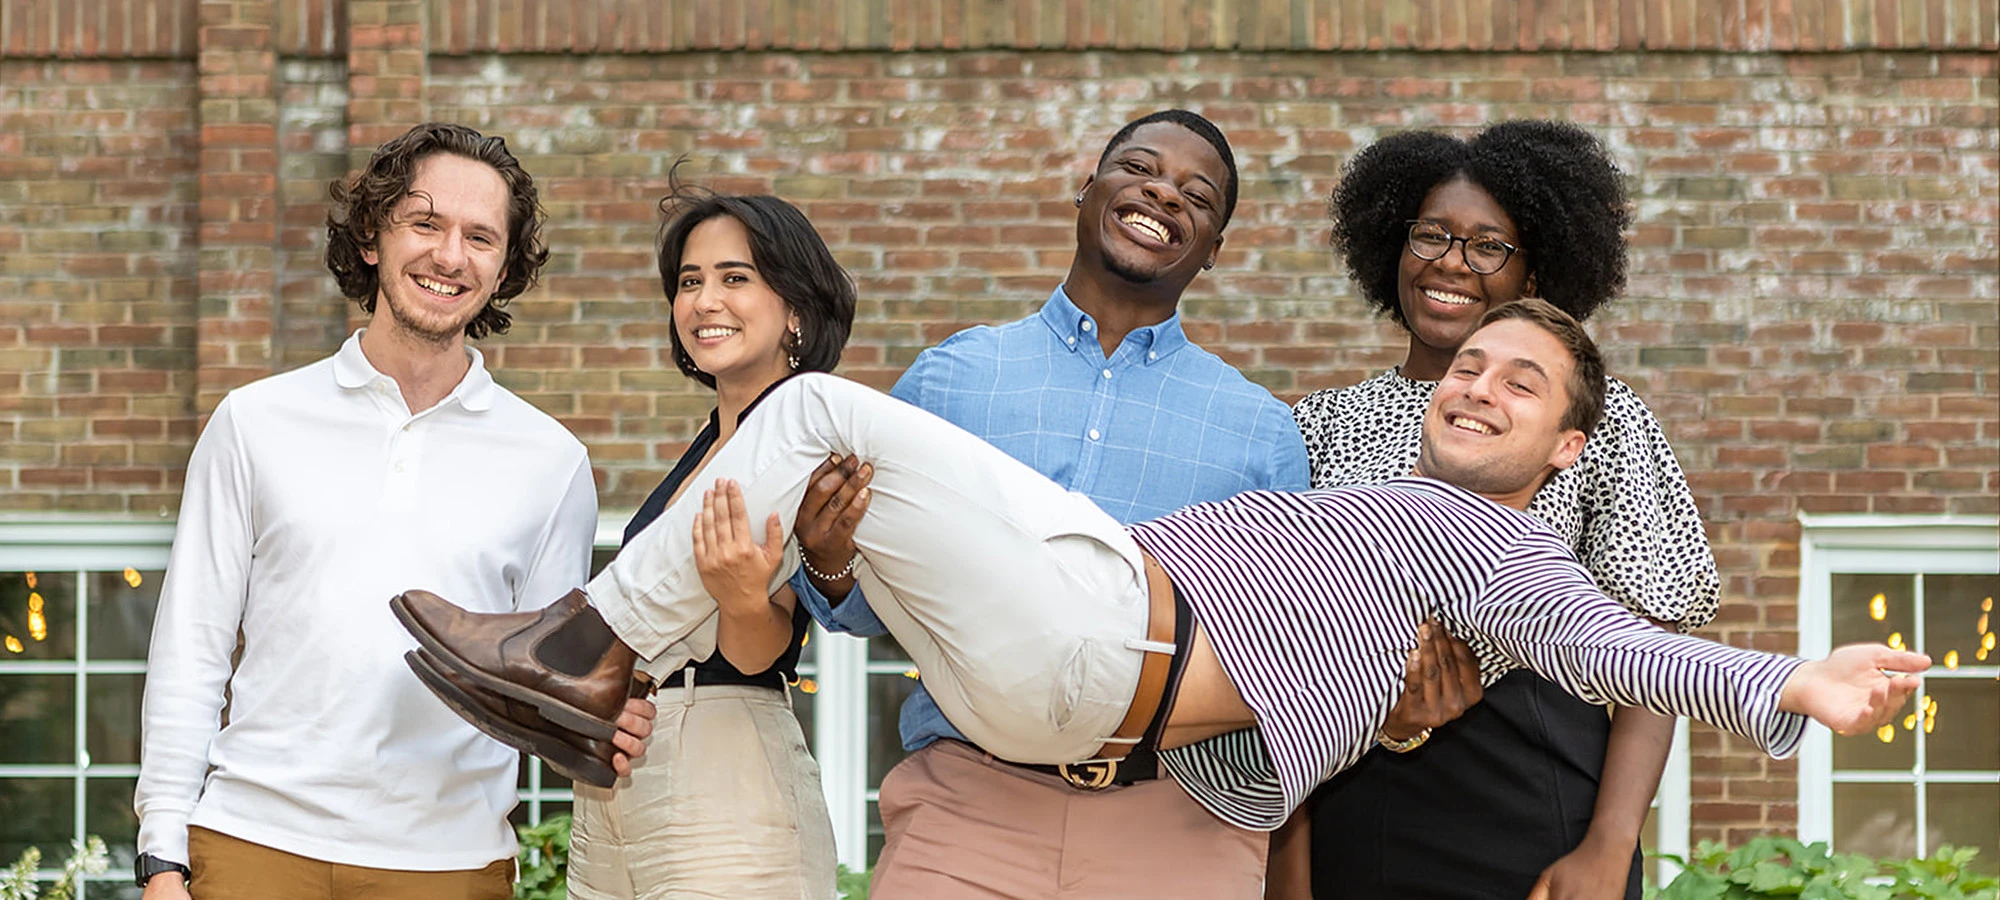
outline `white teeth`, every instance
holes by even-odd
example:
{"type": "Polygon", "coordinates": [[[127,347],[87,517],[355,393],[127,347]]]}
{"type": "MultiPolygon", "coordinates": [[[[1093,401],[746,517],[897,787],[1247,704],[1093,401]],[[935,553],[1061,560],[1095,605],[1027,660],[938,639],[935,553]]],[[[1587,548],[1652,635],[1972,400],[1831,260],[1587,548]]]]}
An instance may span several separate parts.
{"type": "Polygon", "coordinates": [[[1460,429],[1488,435],[1497,434],[1497,430],[1485,424],[1469,418],[1454,416],[1447,422],[1453,427],[1460,429]]]}
{"type": "Polygon", "coordinates": [[[1472,305],[1478,302],[1475,298],[1460,294],[1431,290],[1426,290],[1422,292],[1428,297],[1439,302],[1451,305],[1472,305]]]}
{"type": "Polygon", "coordinates": [[[1142,213],[1132,212],[1121,217],[1120,221],[1151,233],[1154,237],[1164,243],[1170,241],[1170,233],[1164,225],[1156,220],[1142,213]]]}
{"type": "Polygon", "coordinates": [[[706,326],[695,329],[695,337],[702,339],[722,337],[735,333],[738,329],[722,326],[706,326]]]}
{"type": "Polygon", "coordinates": [[[449,285],[418,276],[414,279],[420,286],[434,293],[446,296],[455,296],[462,292],[465,288],[449,285]]]}

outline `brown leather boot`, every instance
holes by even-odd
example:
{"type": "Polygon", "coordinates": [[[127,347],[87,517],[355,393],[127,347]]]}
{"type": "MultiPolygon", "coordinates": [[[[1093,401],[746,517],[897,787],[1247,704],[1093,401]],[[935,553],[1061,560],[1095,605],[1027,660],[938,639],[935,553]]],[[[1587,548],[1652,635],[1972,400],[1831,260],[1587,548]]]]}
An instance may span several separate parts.
{"type": "Polygon", "coordinates": [[[611,743],[568,733],[559,736],[539,729],[549,727],[532,706],[479,688],[440,663],[424,649],[407,651],[405,659],[420,680],[450,708],[485,734],[502,743],[546,761],[554,771],[572,781],[607,788],[613,786],[617,777],[611,763],[616,747],[611,743]]]}
{"type": "MultiPolygon", "coordinates": [[[[566,730],[597,741],[609,741],[617,730],[616,721],[630,690],[637,655],[610,631],[579,589],[539,612],[481,614],[468,612],[429,592],[414,589],[391,599],[391,610],[441,667],[451,670],[473,686],[527,704],[543,719],[535,729],[561,737],[566,730]]],[[[471,710],[474,714],[488,716],[481,707],[471,710]]]]}

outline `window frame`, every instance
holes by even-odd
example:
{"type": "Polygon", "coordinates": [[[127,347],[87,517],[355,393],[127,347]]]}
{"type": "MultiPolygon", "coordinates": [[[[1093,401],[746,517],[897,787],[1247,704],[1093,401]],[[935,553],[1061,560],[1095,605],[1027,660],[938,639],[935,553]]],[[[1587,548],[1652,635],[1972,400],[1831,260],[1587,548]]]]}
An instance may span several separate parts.
{"type": "MultiPolygon", "coordinates": [[[[128,567],[146,571],[165,570],[175,527],[174,521],[150,522],[82,516],[0,519],[0,571],[77,572],[119,571],[128,567]]],[[[91,661],[89,654],[89,578],[78,578],[76,654],[72,660],[19,660],[0,653],[0,675],[32,674],[70,676],[76,680],[74,703],[75,753],[69,764],[0,764],[0,778],[70,780],[74,796],[70,840],[80,840],[92,833],[87,817],[87,788],[93,779],[134,779],[140,773],[138,764],[99,764],[90,761],[88,739],[89,677],[100,675],[143,675],[147,667],[145,661],[91,661]]],[[[46,884],[60,876],[60,865],[69,854],[69,846],[43,847],[42,865],[35,877],[46,884]]],[[[97,876],[87,876],[78,887],[78,900],[88,897],[91,884],[130,884],[131,872],[112,870],[97,876]]]]}
{"type": "MultiPolygon", "coordinates": [[[[1839,574],[2000,574],[2000,516],[1903,516],[1872,514],[1813,514],[1799,513],[1800,530],[1798,654],[1809,658],[1823,656],[1832,649],[1832,576],[1839,574]]],[[[1833,787],[1836,782],[1906,784],[1915,791],[1919,823],[1915,844],[1920,854],[1931,851],[1925,845],[1924,784],[2000,782],[2000,772],[1989,776],[1939,775],[1925,771],[1923,755],[1916,756],[1910,773],[1857,772],[1856,777],[1836,777],[1832,766],[1832,733],[1823,728],[1808,728],[1798,756],[1798,834],[1801,841],[1833,841],[1833,787]]],[[[2000,666],[1961,666],[1954,679],[2000,674],[2000,666]]]]}

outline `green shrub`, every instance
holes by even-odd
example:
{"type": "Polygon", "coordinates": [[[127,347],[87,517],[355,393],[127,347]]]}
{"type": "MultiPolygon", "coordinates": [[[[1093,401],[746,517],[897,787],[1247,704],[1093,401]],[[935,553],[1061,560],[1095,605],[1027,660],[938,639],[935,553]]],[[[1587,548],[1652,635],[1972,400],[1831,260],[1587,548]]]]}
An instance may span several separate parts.
{"type": "Polygon", "coordinates": [[[13,866],[0,872],[0,900],[66,900],[74,896],[77,883],[81,876],[103,874],[108,868],[108,857],[103,840],[93,835],[83,842],[73,844],[71,857],[64,863],[60,876],[45,895],[40,893],[40,886],[34,878],[40,865],[41,851],[34,846],[25,850],[13,866]]]}
{"type": "Polygon", "coordinates": [[[1647,900],[1761,900],[1765,898],[1798,898],[1802,900],[2000,900],[2000,881],[1967,869],[1978,849],[1942,846],[1933,857],[1891,863],[1856,854],[1833,853],[1824,841],[1808,845],[1786,837],[1758,837],[1733,850],[1715,842],[1703,841],[1689,860],[1667,854],[1663,857],[1683,866],[1685,870],[1664,888],[1648,888],[1647,900]]]}
{"type": "Polygon", "coordinates": [[[538,824],[516,827],[520,847],[519,876],[514,889],[515,900],[567,900],[567,877],[572,817],[565,814],[548,817],[538,824]]]}
{"type": "Polygon", "coordinates": [[[842,865],[837,867],[836,887],[838,900],[867,900],[871,874],[866,870],[855,872],[842,865]]]}

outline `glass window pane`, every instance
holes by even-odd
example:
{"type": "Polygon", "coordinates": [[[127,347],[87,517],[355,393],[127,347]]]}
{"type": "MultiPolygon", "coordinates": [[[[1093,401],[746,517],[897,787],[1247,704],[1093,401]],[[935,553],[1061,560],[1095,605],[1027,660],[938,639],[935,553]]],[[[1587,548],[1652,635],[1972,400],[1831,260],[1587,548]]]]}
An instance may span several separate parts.
{"type": "Polygon", "coordinates": [[[871,871],[881,852],[884,842],[884,830],[881,822],[877,801],[866,801],[867,826],[866,857],[871,871]]]}
{"type": "Polygon", "coordinates": [[[887,635],[868,638],[868,658],[872,661],[908,661],[910,657],[893,636],[887,635]]]}
{"type": "Polygon", "coordinates": [[[917,681],[899,674],[869,675],[868,772],[867,786],[871,789],[878,787],[887,771],[905,757],[900,736],[899,715],[903,703],[915,687],[917,681]]]}
{"type": "MultiPolygon", "coordinates": [[[[133,805],[136,778],[89,778],[85,786],[86,833],[103,838],[110,858],[110,872],[130,871],[135,857],[139,823],[133,805]]],[[[94,899],[98,893],[94,886],[90,893],[94,899]]]]}
{"type": "MultiPolygon", "coordinates": [[[[1891,723],[1886,730],[1847,736],[1831,734],[1834,770],[1888,770],[1904,772],[1913,770],[1915,763],[1915,747],[1914,730],[1921,722],[1899,718],[1891,723]]],[[[1916,710],[1916,704],[1910,704],[1909,709],[1916,710]]]]}
{"type": "Polygon", "coordinates": [[[94,660],[142,660],[146,658],[163,572],[129,570],[89,573],[89,657],[94,660]]]}
{"type": "Polygon", "coordinates": [[[1899,635],[1905,646],[1914,646],[1916,638],[1914,628],[1915,576],[1908,574],[1885,575],[1840,573],[1832,576],[1832,643],[1836,646],[1860,641],[1889,642],[1892,635],[1899,635]]]}
{"type": "Polygon", "coordinates": [[[143,891],[131,881],[131,867],[129,863],[122,868],[114,861],[106,875],[88,882],[87,895],[90,900],[142,900],[143,891]]]}
{"type": "Polygon", "coordinates": [[[1916,855],[1915,787],[1907,784],[1834,784],[1833,789],[1833,845],[1838,851],[1892,858],[1906,858],[1916,855]]]}
{"type": "Polygon", "coordinates": [[[1992,647],[1992,634],[2000,620],[1994,609],[1996,594],[2000,594],[2000,574],[1976,574],[1972,575],[1925,575],[1925,646],[1922,651],[1930,654],[1938,665],[1948,669],[1972,665],[2000,665],[2000,648],[1992,647]]]}
{"type": "Polygon", "coordinates": [[[609,562],[617,554],[617,547],[600,547],[593,550],[590,568],[591,577],[595,577],[609,562]]]}
{"type": "MultiPolygon", "coordinates": [[[[112,863],[112,870],[101,880],[91,880],[90,885],[90,900],[140,900],[147,893],[139,889],[137,884],[132,884],[132,874],[129,867],[124,874],[119,874],[117,865],[112,863]],[[112,874],[118,874],[118,878],[112,878],[112,874]]],[[[48,896],[45,891],[41,896],[48,896]]]]}
{"type": "Polygon", "coordinates": [[[537,759],[536,763],[542,767],[541,784],[543,791],[560,790],[569,790],[573,787],[571,780],[559,774],[545,763],[537,759]]]}
{"type": "Polygon", "coordinates": [[[76,760],[75,731],[75,675],[0,675],[0,764],[74,764],[76,760]]]}
{"type": "Polygon", "coordinates": [[[812,671],[816,663],[817,649],[822,640],[817,638],[817,629],[809,627],[802,641],[801,651],[798,665],[801,672],[812,671]]]}
{"type": "Polygon", "coordinates": [[[75,780],[71,778],[29,779],[0,779],[0,860],[10,865],[30,846],[41,847],[46,865],[53,856],[57,866],[73,841],[75,780]]]}
{"type": "Polygon", "coordinates": [[[1932,784],[1928,786],[1926,834],[1927,849],[1934,854],[1940,845],[1948,844],[1958,847],[1978,847],[1980,852],[1973,865],[1973,870],[1989,874],[2000,874],[2000,784],[1932,784]]]}
{"type": "Polygon", "coordinates": [[[1913,709],[1920,727],[1927,717],[1932,728],[1927,736],[1926,767],[1930,771],[1955,770],[2000,771],[2000,682],[1983,678],[1934,678],[1925,679],[1928,702],[1936,705],[1913,709]]]}
{"type": "Polygon", "coordinates": [[[76,578],[74,572],[0,572],[0,660],[15,659],[55,660],[75,659],[76,651],[76,578]]]}
{"type": "Polygon", "coordinates": [[[138,764],[139,760],[141,709],[144,675],[94,675],[87,676],[87,697],[86,748],[93,764],[138,764]]]}

